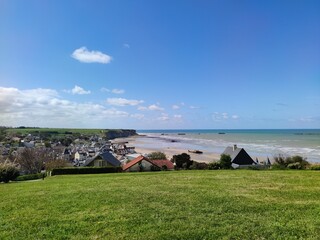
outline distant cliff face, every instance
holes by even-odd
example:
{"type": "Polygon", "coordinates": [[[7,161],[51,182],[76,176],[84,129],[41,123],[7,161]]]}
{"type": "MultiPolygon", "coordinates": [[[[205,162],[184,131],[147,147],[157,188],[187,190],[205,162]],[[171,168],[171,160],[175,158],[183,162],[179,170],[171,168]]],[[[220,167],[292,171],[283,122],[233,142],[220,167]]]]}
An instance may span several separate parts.
{"type": "Polygon", "coordinates": [[[126,129],[117,129],[115,130],[106,130],[106,138],[110,140],[112,139],[126,137],[137,135],[136,130],[126,129]]]}

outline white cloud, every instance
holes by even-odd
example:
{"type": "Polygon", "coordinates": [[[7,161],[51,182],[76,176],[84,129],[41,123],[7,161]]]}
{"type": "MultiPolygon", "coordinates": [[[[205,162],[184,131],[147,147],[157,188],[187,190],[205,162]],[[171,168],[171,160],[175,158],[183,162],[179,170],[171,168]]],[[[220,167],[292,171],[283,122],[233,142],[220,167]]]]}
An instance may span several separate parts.
{"type": "Polygon", "coordinates": [[[137,109],[141,111],[143,111],[148,110],[148,108],[143,106],[139,106],[137,109]]]}
{"type": "Polygon", "coordinates": [[[153,104],[154,105],[151,105],[147,108],[150,110],[154,111],[154,110],[158,111],[162,111],[165,109],[163,108],[162,108],[157,105],[153,104]]]}
{"type": "Polygon", "coordinates": [[[199,109],[201,107],[192,106],[192,105],[188,108],[193,109],[199,109]]]}
{"type": "Polygon", "coordinates": [[[215,121],[219,122],[220,121],[224,121],[229,119],[233,119],[234,120],[239,119],[239,116],[237,115],[233,115],[230,117],[228,113],[224,112],[225,113],[214,112],[212,115],[212,119],[215,121]]]}
{"type": "Polygon", "coordinates": [[[82,47],[78,49],[77,49],[73,52],[71,56],[75,59],[81,62],[88,63],[98,63],[107,64],[111,62],[112,58],[112,57],[99,51],[89,51],[86,47],[82,47]]]}
{"type": "Polygon", "coordinates": [[[84,90],[82,87],[75,85],[75,86],[71,91],[72,94],[78,94],[80,95],[89,94],[92,92],[88,90],[84,90]]]}
{"type": "Polygon", "coordinates": [[[131,100],[123,98],[109,98],[106,100],[107,104],[117,106],[135,106],[139,104],[143,103],[143,100],[131,100]]]}
{"type": "Polygon", "coordinates": [[[176,110],[181,108],[179,107],[181,106],[176,105],[172,105],[172,109],[176,110]]]}
{"type": "Polygon", "coordinates": [[[126,43],[124,43],[123,46],[125,48],[130,48],[130,45],[126,43]]]}
{"type": "Polygon", "coordinates": [[[111,90],[107,88],[103,87],[99,90],[102,92],[110,92],[116,94],[121,94],[125,93],[125,90],[121,89],[113,89],[111,90]]]}
{"type": "Polygon", "coordinates": [[[111,92],[115,94],[123,94],[125,91],[122,89],[113,89],[111,92]]]}
{"type": "Polygon", "coordinates": [[[168,114],[164,113],[162,113],[160,117],[157,118],[158,120],[163,121],[168,121],[169,119],[169,118],[168,114]]]}
{"type": "Polygon", "coordinates": [[[111,90],[107,88],[103,87],[99,90],[102,92],[110,92],[111,90]]]}
{"type": "Polygon", "coordinates": [[[112,121],[115,118],[124,118],[129,116],[128,112],[120,111],[114,108],[107,108],[103,105],[91,103],[82,103],[74,102],[61,98],[56,90],[50,89],[37,89],[21,90],[14,88],[6,88],[0,87],[0,107],[1,111],[0,118],[0,124],[8,126],[25,126],[60,127],[89,126],[88,125],[104,124],[108,120],[112,121]]]}
{"type": "Polygon", "coordinates": [[[228,119],[229,118],[228,113],[223,113],[221,114],[223,119],[228,119]]]}
{"type": "Polygon", "coordinates": [[[143,106],[139,106],[138,109],[138,110],[143,111],[149,110],[152,111],[162,111],[165,109],[163,108],[162,108],[159,106],[155,104],[151,104],[153,105],[149,105],[148,107],[143,106]]]}
{"type": "Polygon", "coordinates": [[[174,118],[177,119],[182,119],[182,115],[174,115],[174,118]]]}

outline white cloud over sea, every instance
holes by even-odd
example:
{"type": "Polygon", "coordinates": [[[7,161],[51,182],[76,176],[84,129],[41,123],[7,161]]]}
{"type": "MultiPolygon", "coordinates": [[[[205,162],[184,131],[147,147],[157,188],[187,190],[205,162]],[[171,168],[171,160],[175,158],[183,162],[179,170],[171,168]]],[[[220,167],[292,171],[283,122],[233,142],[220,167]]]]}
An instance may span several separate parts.
{"type": "Polygon", "coordinates": [[[82,47],[75,50],[74,51],[70,56],[77,60],[84,63],[98,63],[107,64],[111,62],[112,58],[112,57],[102,52],[93,50],[94,51],[89,51],[86,47],[82,47]]]}

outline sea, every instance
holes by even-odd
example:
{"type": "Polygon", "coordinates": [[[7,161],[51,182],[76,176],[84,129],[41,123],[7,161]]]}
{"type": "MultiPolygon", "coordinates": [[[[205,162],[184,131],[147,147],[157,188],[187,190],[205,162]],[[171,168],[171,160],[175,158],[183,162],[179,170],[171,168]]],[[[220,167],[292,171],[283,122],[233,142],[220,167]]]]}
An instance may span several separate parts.
{"type": "Polygon", "coordinates": [[[176,148],[187,149],[194,149],[216,153],[222,153],[227,146],[232,146],[236,144],[237,146],[245,149],[250,155],[265,158],[272,158],[279,155],[289,156],[300,155],[308,160],[306,161],[320,163],[320,129],[269,129],[231,130],[226,129],[222,130],[202,129],[180,129],[178,130],[137,130],[138,134],[147,136],[147,138],[160,140],[159,143],[161,147],[161,140],[166,141],[170,141],[174,143],[176,148]]]}

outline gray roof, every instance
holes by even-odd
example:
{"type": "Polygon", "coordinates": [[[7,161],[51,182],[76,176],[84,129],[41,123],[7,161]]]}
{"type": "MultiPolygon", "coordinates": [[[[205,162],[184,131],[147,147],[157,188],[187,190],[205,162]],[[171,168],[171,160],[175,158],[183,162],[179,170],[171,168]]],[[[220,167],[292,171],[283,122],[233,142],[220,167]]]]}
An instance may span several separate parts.
{"type": "Polygon", "coordinates": [[[237,148],[236,145],[234,150],[234,147],[227,147],[223,153],[224,154],[229,155],[231,158],[231,162],[240,165],[249,165],[256,164],[256,163],[250,156],[243,148],[237,148]]]}
{"type": "Polygon", "coordinates": [[[87,160],[84,165],[85,166],[86,166],[99,157],[100,157],[107,162],[112,165],[116,167],[120,166],[121,165],[120,161],[115,158],[111,153],[107,152],[102,152],[104,153],[101,153],[92,158],[87,160]]]}
{"type": "Polygon", "coordinates": [[[243,148],[239,148],[237,147],[234,152],[233,147],[229,147],[231,146],[227,147],[223,153],[221,154],[229,155],[231,157],[231,161],[235,160],[234,159],[240,152],[243,148]]]}

